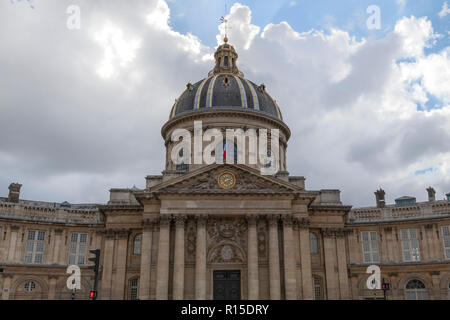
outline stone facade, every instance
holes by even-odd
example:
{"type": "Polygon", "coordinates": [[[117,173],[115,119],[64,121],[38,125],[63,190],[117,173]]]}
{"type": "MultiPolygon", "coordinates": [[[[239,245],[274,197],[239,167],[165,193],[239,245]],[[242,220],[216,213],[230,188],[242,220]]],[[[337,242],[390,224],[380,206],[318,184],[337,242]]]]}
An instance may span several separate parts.
{"type": "MultiPolygon", "coordinates": [[[[387,299],[419,298],[424,299],[450,299],[450,194],[446,200],[435,200],[435,191],[428,187],[429,201],[416,204],[414,198],[400,199],[396,205],[385,205],[383,189],[376,192],[377,207],[354,209],[341,203],[339,190],[307,190],[304,177],[290,176],[287,171],[286,150],[291,131],[283,121],[278,107],[265,90],[265,86],[250,86],[235,65],[236,53],[224,44],[215,58],[231,55],[233,71],[228,76],[223,60],[219,60],[209,78],[187,88],[172,110],[169,121],[161,129],[166,148],[166,164],[162,175],[147,176],[145,189],[111,189],[109,203],[79,205],[20,200],[20,183],[11,184],[9,197],[0,198],[0,299],[87,299],[93,286],[93,273],[88,267],[89,250],[101,249],[98,299],[159,299],[212,299],[216,297],[231,297],[243,299],[287,299],[292,300],[331,299],[371,299],[384,297],[381,290],[369,290],[366,285],[368,265],[379,265],[382,277],[392,286],[387,299]],[[264,164],[193,164],[180,168],[173,164],[170,156],[175,144],[170,138],[175,129],[194,131],[194,121],[202,121],[202,130],[217,128],[223,133],[228,129],[280,129],[279,172],[273,176],[262,175],[259,169],[264,164]],[[66,287],[68,265],[80,265],[82,276],[81,291],[73,292],[66,287]],[[223,93],[227,90],[238,90],[243,106],[217,107],[212,105],[214,101],[226,102],[231,93],[217,100],[214,92],[223,93]],[[230,188],[223,188],[217,179],[225,172],[236,179],[230,188]],[[224,80],[212,85],[204,97],[200,86],[227,77],[234,79],[234,86],[224,80]],[[189,98],[200,106],[187,110],[189,98]],[[209,100],[210,107],[201,107],[201,99],[209,100]]],[[[247,159],[251,151],[247,146],[244,153],[247,159]]]]}

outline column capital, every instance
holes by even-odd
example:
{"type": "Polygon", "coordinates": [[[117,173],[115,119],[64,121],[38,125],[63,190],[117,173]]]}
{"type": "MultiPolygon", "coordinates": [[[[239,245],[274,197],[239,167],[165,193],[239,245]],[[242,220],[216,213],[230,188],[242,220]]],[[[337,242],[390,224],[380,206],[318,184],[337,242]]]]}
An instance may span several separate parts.
{"type": "Polygon", "coordinates": [[[281,218],[284,227],[292,227],[293,225],[293,221],[294,223],[292,216],[290,215],[282,215],[281,218]]]}
{"type": "Polygon", "coordinates": [[[187,220],[187,216],[185,215],[174,215],[173,218],[175,221],[176,228],[177,227],[183,227],[183,229],[185,225],[187,220]]]}
{"type": "Polygon", "coordinates": [[[159,223],[160,227],[166,227],[170,226],[170,223],[172,219],[172,217],[168,215],[161,215],[159,219],[159,223]]]}
{"type": "Polygon", "coordinates": [[[249,214],[245,216],[245,218],[248,223],[248,224],[253,226],[254,224],[256,227],[256,224],[259,218],[259,216],[254,214],[249,214]]]}
{"type": "Polygon", "coordinates": [[[116,229],[115,232],[118,239],[124,239],[128,238],[129,234],[130,234],[130,230],[125,228],[120,228],[122,229],[116,229]]]}
{"type": "Polygon", "coordinates": [[[108,229],[104,231],[105,238],[108,239],[114,239],[115,237],[115,230],[111,229],[108,229]]]}
{"type": "Polygon", "coordinates": [[[310,226],[310,219],[308,218],[303,218],[295,217],[293,218],[294,226],[295,228],[302,229],[308,229],[310,226]]]}
{"type": "Polygon", "coordinates": [[[346,230],[343,228],[325,228],[321,230],[323,236],[325,237],[329,237],[342,238],[345,236],[346,230]]]}
{"type": "Polygon", "coordinates": [[[269,224],[269,226],[277,226],[278,224],[278,222],[280,218],[280,216],[276,214],[272,214],[274,215],[267,215],[267,220],[269,224]]]}
{"type": "Polygon", "coordinates": [[[142,224],[144,231],[152,231],[155,224],[157,220],[156,216],[151,218],[147,218],[143,219],[142,224]]]}
{"type": "Polygon", "coordinates": [[[196,215],[195,218],[196,222],[197,220],[197,225],[203,226],[207,225],[206,224],[208,216],[203,214],[201,215],[196,215]]]}

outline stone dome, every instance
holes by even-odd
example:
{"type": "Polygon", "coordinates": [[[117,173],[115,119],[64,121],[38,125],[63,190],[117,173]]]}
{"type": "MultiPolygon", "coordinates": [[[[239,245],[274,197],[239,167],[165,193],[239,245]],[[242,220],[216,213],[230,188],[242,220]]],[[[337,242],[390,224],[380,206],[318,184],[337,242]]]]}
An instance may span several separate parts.
{"type": "Polygon", "coordinates": [[[170,114],[170,119],[193,112],[208,110],[208,108],[219,109],[244,109],[253,112],[261,113],[279,120],[283,120],[280,110],[276,102],[268,93],[263,84],[259,86],[245,78],[242,72],[237,69],[236,62],[238,56],[233,46],[227,43],[228,39],[225,37],[225,43],[217,48],[215,55],[216,63],[214,69],[210,71],[207,77],[199,81],[194,84],[188,83],[186,89],[176,101],[170,114]]]}

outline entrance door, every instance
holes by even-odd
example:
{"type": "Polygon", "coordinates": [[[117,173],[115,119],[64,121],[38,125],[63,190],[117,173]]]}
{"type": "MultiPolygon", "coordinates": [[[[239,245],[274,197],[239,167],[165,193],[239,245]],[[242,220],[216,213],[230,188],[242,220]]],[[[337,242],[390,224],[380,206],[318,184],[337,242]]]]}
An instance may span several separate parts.
{"type": "Polygon", "coordinates": [[[213,295],[214,300],[240,300],[241,298],[240,291],[241,293],[240,276],[240,270],[217,270],[213,272],[213,295]]]}

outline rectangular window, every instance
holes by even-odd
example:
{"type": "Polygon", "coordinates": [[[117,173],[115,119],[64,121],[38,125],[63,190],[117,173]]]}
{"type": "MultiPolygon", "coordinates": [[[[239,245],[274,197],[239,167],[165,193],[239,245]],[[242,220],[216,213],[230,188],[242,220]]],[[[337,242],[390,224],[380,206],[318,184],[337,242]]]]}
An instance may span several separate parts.
{"type": "Polygon", "coordinates": [[[25,250],[25,255],[24,262],[32,264],[34,263],[39,264],[43,263],[44,243],[45,235],[44,231],[33,230],[29,230],[28,232],[26,245],[25,250]]]}
{"type": "Polygon", "coordinates": [[[69,259],[68,264],[71,265],[83,265],[86,263],[85,261],[87,246],[87,241],[88,235],[85,233],[71,233],[69,248],[69,259]]]}
{"type": "Polygon", "coordinates": [[[401,235],[401,241],[403,257],[403,261],[408,262],[416,261],[420,261],[419,242],[418,237],[418,233],[417,229],[400,229],[401,235]]]}
{"type": "Polygon", "coordinates": [[[446,259],[450,259],[450,226],[442,226],[443,241],[444,245],[445,257],[446,259]]]}
{"type": "Polygon", "coordinates": [[[130,299],[133,300],[138,300],[139,296],[139,279],[135,278],[137,279],[132,279],[130,282],[130,299]]]}
{"type": "Polygon", "coordinates": [[[362,243],[363,257],[364,263],[379,263],[379,258],[378,239],[377,232],[375,231],[364,231],[361,233],[362,243]]]}

